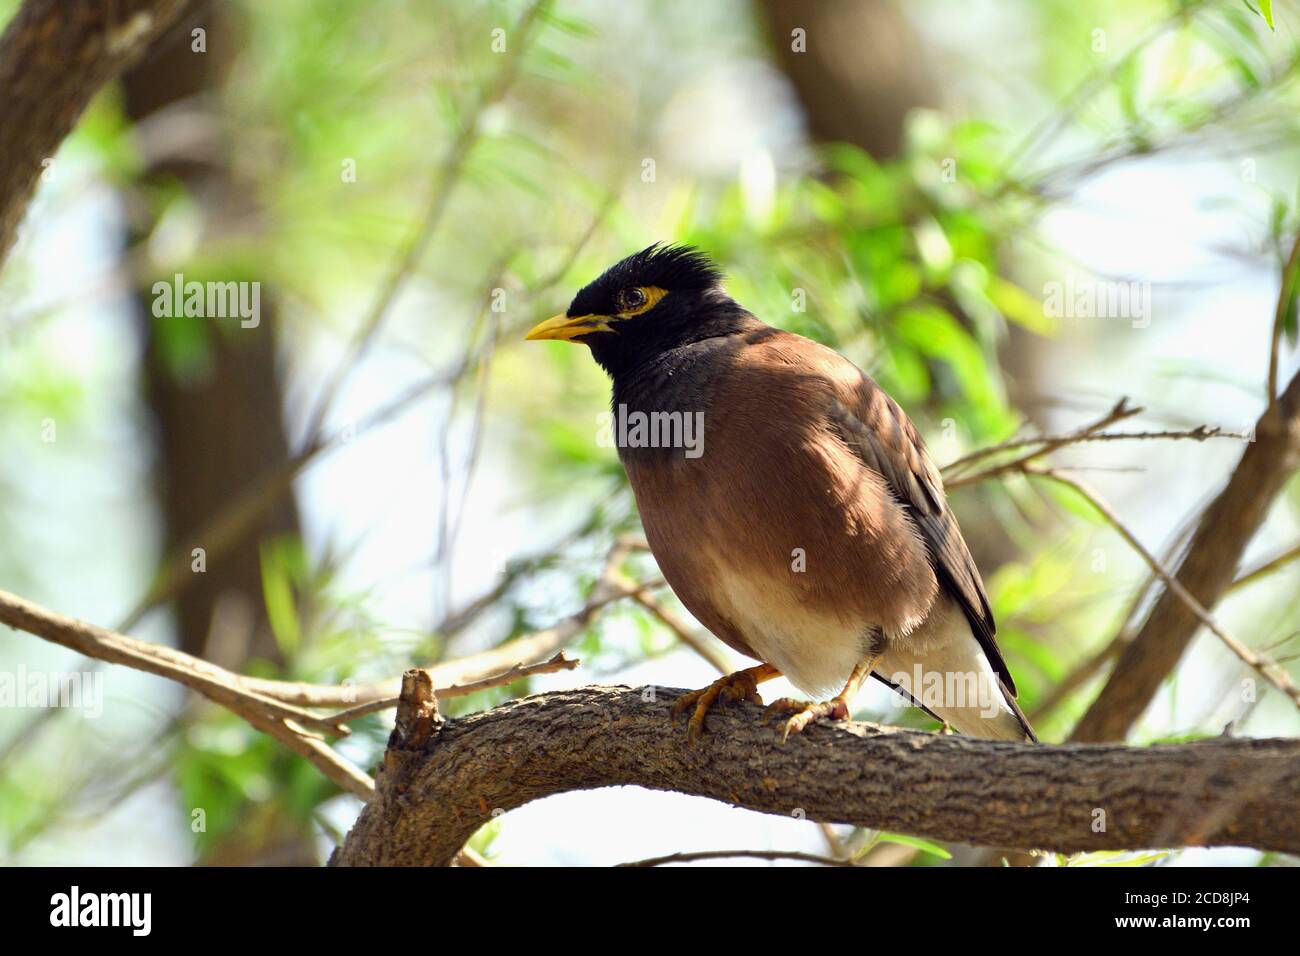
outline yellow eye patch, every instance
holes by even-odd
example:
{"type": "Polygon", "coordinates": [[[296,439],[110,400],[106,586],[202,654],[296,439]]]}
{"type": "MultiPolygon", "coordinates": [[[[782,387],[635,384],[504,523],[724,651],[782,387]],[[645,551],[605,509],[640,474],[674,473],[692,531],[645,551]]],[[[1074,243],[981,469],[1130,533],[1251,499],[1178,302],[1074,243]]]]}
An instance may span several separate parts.
{"type": "Polygon", "coordinates": [[[620,310],[617,315],[622,318],[629,318],[643,313],[651,309],[667,294],[667,290],[656,286],[643,286],[631,290],[627,290],[620,295],[620,310]],[[644,301],[636,301],[638,291],[644,301]]]}

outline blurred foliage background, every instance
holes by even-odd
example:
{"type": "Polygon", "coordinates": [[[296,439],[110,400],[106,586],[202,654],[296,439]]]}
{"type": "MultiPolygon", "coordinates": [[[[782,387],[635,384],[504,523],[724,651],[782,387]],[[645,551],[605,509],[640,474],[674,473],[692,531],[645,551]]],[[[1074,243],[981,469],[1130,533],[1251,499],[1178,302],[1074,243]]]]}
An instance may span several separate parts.
{"type": "MultiPolygon", "coordinates": [[[[581,348],[521,345],[521,333],[616,259],[659,239],[697,243],[725,265],[731,294],[765,320],[836,347],[876,378],[911,413],[941,463],[1022,432],[1060,431],[1102,416],[1122,394],[1147,407],[1146,426],[1248,428],[1260,411],[1278,269],[1297,227],[1299,3],[1253,7],[1238,0],[924,0],[524,2],[225,2],[205,3],[101,98],[53,162],[0,291],[0,586],[64,612],[188,650],[244,672],[323,682],[388,678],[411,662],[447,660],[549,625],[582,605],[615,536],[637,530],[635,511],[614,452],[595,440],[608,384],[581,348]],[[175,275],[262,283],[262,323],[153,317],[150,289],[175,275]],[[1152,322],[1049,314],[1047,287],[1065,281],[1151,283],[1152,322]],[[221,529],[238,502],[255,502],[256,519],[234,536],[221,529]],[[206,549],[205,573],[187,573],[194,547],[206,549]],[[257,477],[292,477],[267,491],[257,477]]],[[[271,863],[320,861],[359,808],[310,767],[233,717],[146,675],[104,667],[104,714],[0,709],[0,857],[9,862],[271,863]]],[[[1087,706],[1105,671],[1058,691],[1128,620],[1146,568],[1078,499],[1005,475],[952,495],[992,595],[1001,641],[1043,739],[1062,739],[1087,706]]],[[[824,850],[827,841],[895,864],[961,862],[970,855],[888,834],[829,831],[666,794],[615,792],[557,796],[497,821],[475,844],[499,862],[603,862],[723,845],[824,850]]],[[[1062,457],[1106,492],[1152,550],[1174,547],[1188,515],[1221,485],[1240,447],[1222,442],[1078,447],[1062,457]]],[[[595,618],[572,648],[583,667],[459,700],[453,714],[538,689],[602,681],[698,686],[715,672],[647,608],[620,601],[595,618]]],[[[1295,734],[1297,715],[1268,694],[1243,707],[1240,663],[1202,635],[1134,736],[1136,742],[1220,733],[1295,734]]],[[[1295,653],[1297,562],[1234,594],[1221,613],[1254,646],[1295,653]]],[[[0,670],[83,671],[75,656],[8,630],[0,638],[0,670]]],[[[1300,486],[1295,481],[1255,547],[1262,558],[1294,545],[1300,530],[1300,486]]],[[[339,749],[363,767],[378,760],[391,716],[368,717],[339,749]]],[[[859,716],[928,727],[925,717],[877,690],[861,697],[859,716]]],[[[1280,862],[1242,851],[1073,860],[1068,862],[1280,862]]],[[[649,558],[633,558],[625,573],[652,579],[649,558]]]]}

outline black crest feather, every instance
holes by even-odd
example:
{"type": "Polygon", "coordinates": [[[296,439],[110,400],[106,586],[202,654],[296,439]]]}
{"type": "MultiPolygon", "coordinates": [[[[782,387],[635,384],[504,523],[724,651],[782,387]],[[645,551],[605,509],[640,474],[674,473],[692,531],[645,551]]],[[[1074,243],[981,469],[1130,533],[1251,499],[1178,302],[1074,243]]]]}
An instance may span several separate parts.
{"type": "Polygon", "coordinates": [[[621,270],[637,278],[640,284],[657,286],[669,290],[708,288],[720,282],[724,276],[721,270],[706,253],[694,247],[681,244],[666,244],[656,243],[628,257],[610,269],[610,273],[621,270]]]}
{"type": "Polygon", "coordinates": [[[607,312],[617,293],[623,289],[640,286],[656,286],[671,292],[702,290],[717,285],[725,275],[706,253],[689,245],[656,243],[627,257],[609,268],[602,275],[579,292],[568,310],[568,315],[599,314],[607,312]]]}

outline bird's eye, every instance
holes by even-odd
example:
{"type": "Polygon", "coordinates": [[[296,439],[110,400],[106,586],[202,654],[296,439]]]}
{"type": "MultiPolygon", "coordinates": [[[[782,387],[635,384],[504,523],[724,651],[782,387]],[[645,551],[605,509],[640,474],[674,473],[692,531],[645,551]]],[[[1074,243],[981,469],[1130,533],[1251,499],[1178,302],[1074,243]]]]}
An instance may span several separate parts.
{"type": "Polygon", "coordinates": [[[631,288],[623,291],[621,295],[621,306],[624,311],[630,311],[638,309],[646,304],[647,298],[646,293],[641,288],[631,288]]]}

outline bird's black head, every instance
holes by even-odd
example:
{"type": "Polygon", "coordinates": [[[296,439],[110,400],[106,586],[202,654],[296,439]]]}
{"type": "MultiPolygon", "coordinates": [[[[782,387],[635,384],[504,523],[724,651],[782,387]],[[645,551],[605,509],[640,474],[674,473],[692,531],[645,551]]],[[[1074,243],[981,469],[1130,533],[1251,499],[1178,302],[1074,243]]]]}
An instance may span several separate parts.
{"type": "Polygon", "coordinates": [[[541,323],[528,333],[527,339],[560,339],[588,344],[596,360],[614,377],[680,345],[736,330],[747,315],[721,288],[722,271],[703,253],[689,246],[655,244],[620,261],[578,292],[566,312],[541,323]]]}

